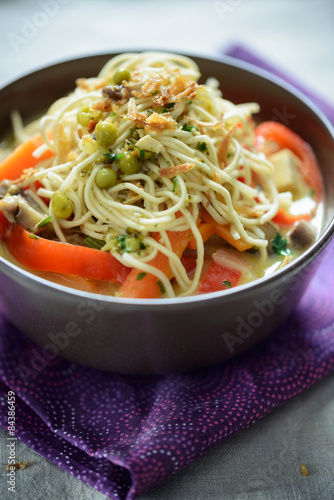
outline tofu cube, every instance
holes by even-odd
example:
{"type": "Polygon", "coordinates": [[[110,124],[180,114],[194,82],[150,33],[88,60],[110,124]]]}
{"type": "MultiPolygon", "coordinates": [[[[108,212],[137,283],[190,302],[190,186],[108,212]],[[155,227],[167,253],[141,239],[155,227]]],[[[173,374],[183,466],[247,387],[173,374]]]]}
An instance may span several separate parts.
{"type": "Polygon", "coordinates": [[[283,149],[278,152],[271,154],[268,158],[274,166],[273,180],[277,188],[280,192],[293,189],[298,178],[298,165],[301,163],[298,157],[291,152],[291,151],[287,149],[283,149]]]}

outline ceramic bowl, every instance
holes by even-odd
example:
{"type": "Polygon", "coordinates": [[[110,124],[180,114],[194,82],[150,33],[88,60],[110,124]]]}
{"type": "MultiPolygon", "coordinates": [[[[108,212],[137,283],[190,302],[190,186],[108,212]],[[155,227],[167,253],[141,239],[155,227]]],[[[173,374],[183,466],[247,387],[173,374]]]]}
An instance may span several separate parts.
{"type": "MultiPolygon", "coordinates": [[[[281,120],[310,143],[318,159],[325,185],[323,228],[320,237],[303,255],[272,276],[230,290],[185,298],[145,300],[116,298],[78,291],[38,278],[0,257],[1,309],[14,325],[42,348],[32,349],[27,363],[29,368],[38,371],[57,355],[80,364],[108,371],[131,374],[149,374],[191,370],[221,362],[251,347],[276,329],[293,311],[315,272],[334,230],[334,144],[333,129],[321,113],[299,92],[263,71],[245,63],[237,62],[231,58],[207,59],[191,56],[200,67],[203,82],[211,75],[220,81],[224,97],[237,103],[255,101],[261,106],[260,120],[281,120]]],[[[29,120],[43,113],[54,101],[72,90],[76,78],[94,76],[113,54],[104,54],[62,62],[36,71],[13,82],[0,90],[0,137],[10,130],[9,112],[14,108],[19,109],[24,119],[29,120]]]]}

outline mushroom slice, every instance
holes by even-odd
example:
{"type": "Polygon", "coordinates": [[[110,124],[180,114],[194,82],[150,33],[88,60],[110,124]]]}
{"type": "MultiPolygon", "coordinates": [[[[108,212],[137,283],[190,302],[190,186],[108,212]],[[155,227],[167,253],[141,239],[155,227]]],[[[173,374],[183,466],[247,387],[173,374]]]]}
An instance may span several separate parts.
{"type": "Polygon", "coordinates": [[[34,228],[38,224],[44,219],[45,219],[46,215],[36,210],[30,205],[26,199],[19,195],[8,195],[0,200],[0,209],[8,220],[13,223],[17,223],[26,228],[34,228]]]}
{"type": "Polygon", "coordinates": [[[315,241],[316,237],[316,230],[314,226],[310,223],[304,220],[300,220],[295,223],[292,228],[288,234],[288,237],[290,241],[292,246],[298,249],[303,249],[311,245],[315,241]]]}

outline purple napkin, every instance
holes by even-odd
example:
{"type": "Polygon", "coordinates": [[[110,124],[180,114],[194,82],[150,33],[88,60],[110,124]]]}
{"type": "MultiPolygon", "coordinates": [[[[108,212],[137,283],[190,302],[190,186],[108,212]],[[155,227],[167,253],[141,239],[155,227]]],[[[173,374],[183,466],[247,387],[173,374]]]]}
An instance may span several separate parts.
{"type": "MultiPolygon", "coordinates": [[[[157,485],[165,479],[313,384],[334,370],[334,297],[331,292],[334,278],[334,261],[330,254],[334,251],[334,241],[325,250],[321,266],[296,310],[284,324],[267,339],[243,355],[226,363],[189,373],[175,375],[137,378],[110,374],[80,366],[58,358],[32,372],[27,370],[33,357],[38,364],[39,348],[21,334],[0,315],[0,389],[2,409],[0,423],[4,428],[8,427],[8,391],[15,391],[15,436],[48,459],[113,499],[132,499],[157,485]]],[[[264,62],[239,47],[228,53],[267,68],[264,62]]],[[[313,97],[330,118],[334,121],[334,111],[317,98],[313,97]]]]}

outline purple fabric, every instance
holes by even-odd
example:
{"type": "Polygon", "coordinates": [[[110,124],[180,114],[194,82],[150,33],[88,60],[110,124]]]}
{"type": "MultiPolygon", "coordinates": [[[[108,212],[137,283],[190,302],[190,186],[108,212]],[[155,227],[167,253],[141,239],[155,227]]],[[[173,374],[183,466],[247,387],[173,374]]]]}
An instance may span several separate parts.
{"type": "MultiPolygon", "coordinates": [[[[334,262],[330,254],[334,249],[333,241],[325,251],[322,263],[296,310],[288,320],[266,340],[240,357],[223,364],[189,373],[175,375],[139,378],[110,374],[87,368],[56,358],[34,373],[29,373],[23,368],[31,365],[31,358],[38,360],[39,348],[29,341],[0,315],[0,363],[1,425],[7,429],[7,394],[9,389],[16,393],[16,436],[48,459],[113,499],[131,499],[153,487],[191,462],[284,403],[334,370],[334,297],[331,292],[334,276],[334,262]]],[[[265,64],[239,48],[234,54],[255,63],[265,64]]],[[[328,108],[326,113],[334,119],[334,110],[328,108]]]]}

